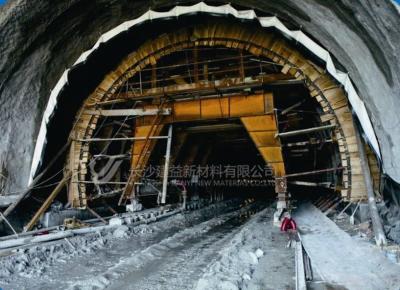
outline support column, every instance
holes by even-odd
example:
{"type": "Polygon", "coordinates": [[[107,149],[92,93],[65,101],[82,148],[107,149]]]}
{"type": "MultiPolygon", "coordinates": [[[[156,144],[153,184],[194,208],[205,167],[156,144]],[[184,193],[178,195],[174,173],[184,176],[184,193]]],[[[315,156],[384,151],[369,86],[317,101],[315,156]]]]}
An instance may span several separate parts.
{"type": "Polygon", "coordinates": [[[169,167],[171,151],[172,137],[172,130],[173,126],[171,124],[169,127],[168,134],[167,145],[165,158],[165,162],[163,179],[163,183],[161,200],[161,204],[164,205],[165,205],[166,201],[167,189],[168,183],[168,179],[169,167]]]}
{"type": "Polygon", "coordinates": [[[277,122],[275,114],[266,112],[273,112],[272,107],[273,102],[272,93],[267,100],[265,110],[266,114],[260,116],[242,117],[241,120],[261,155],[267,164],[272,167],[275,180],[275,191],[278,197],[277,210],[274,215],[274,223],[279,224],[281,216],[283,212],[288,206],[287,181],[285,177],[285,167],[282,152],[282,148],[279,137],[277,122]]]}
{"type": "MultiPolygon", "coordinates": [[[[165,124],[152,124],[154,125],[137,126],[135,129],[135,138],[139,138],[141,139],[136,139],[132,147],[131,168],[131,173],[129,177],[128,182],[125,188],[123,193],[120,198],[119,205],[122,205],[129,198],[132,204],[138,204],[136,194],[136,184],[141,178],[145,170],[147,165],[152,151],[156,144],[157,140],[152,137],[158,137],[165,124]]],[[[134,208],[138,208],[135,205],[134,208]]]]}
{"type": "Polygon", "coordinates": [[[288,205],[287,183],[287,181],[285,177],[275,177],[275,191],[277,194],[278,201],[277,208],[278,209],[286,209],[288,205]]]}
{"type": "Polygon", "coordinates": [[[275,191],[277,194],[278,201],[277,202],[277,210],[274,214],[274,221],[275,225],[280,223],[280,219],[284,210],[288,208],[288,202],[287,185],[287,181],[286,177],[275,176],[275,191]]]}
{"type": "Polygon", "coordinates": [[[379,213],[376,203],[374,190],[373,187],[373,183],[366,153],[365,148],[363,143],[359,132],[355,125],[357,143],[359,151],[361,167],[363,172],[364,178],[365,183],[368,196],[368,201],[370,212],[375,238],[376,244],[379,246],[383,246],[387,244],[387,242],[383,227],[379,213]]]}

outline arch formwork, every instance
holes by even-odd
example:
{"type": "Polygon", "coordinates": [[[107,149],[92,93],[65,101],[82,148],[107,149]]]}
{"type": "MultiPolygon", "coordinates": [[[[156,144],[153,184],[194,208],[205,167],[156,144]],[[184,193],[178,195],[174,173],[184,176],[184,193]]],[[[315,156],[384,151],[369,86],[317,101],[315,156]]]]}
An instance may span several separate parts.
{"type": "MultiPolygon", "coordinates": [[[[177,108],[185,105],[180,101],[166,101],[168,95],[178,90],[179,85],[161,88],[153,87],[139,94],[126,94],[121,98],[121,88],[133,77],[148,69],[154,68],[161,59],[185,49],[195,50],[200,47],[223,47],[245,52],[257,58],[266,58],[279,68],[280,74],[271,79],[271,76],[261,76],[255,80],[246,80],[245,76],[240,77],[227,86],[248,86],[257,82],[266,83],[279,80],[294,80],[302,82],[308,89],[310,94],[320,105],[319,115],[321,126],[332,125],[333,138],[336,143],[340,157],[340,164],[336,164],[341,176],[336,187],[344,200],[355,200],[366,199],[366,191],[355,134],[353,119],[347,98],[340,84],[322,68],[302,53],[300,49],[273,31],[267,31],[260,28],[252,29],[239,23],[234,25],[225,23],[221,20],[182,29],[162,35],[145,43],[135,51],[126,57],[116,69],[108,74],[96,89],[85,101],[77,116],[77,122],[71,134],[73,140],[67,162],[67,171],[72,173],[68,196],[73,207],[86,208],[88,198],[86,179],[88,174],[88,165],[90,161],[89,144],[86,140],[92,139],[102,115],[101,106],[132,100],[150,99],[149,108],[162,109],[169,108],[177,120],[181,116],[177,108]]],[[[285,177],[284,159],[281,154],[281,143],[277,126],[270,127],[259,134],[255,128],[257,126],[255,118],[269,118],[268,124],[276,123],[273,100],[265,101],[269,92],[262,91],[261,95],[264,105],[261,109],[256,103],[249,105],[249,112],[235,117],[240,117],[264,158],[274,169],[275,177],[285,177]]],[[[147,150],[151,151],[157,140],[146,141],[149,137],[158,135],[164,125],[175,121],[169,116],[161,116],[157,115],[159,119],[154,129],[148,117],[143,117],[144,123],[151,129],[145,130],[137,126],[135,135],[146,139],[132,143],[132,152],[138,152],[137,148],[149,142],[147,150]]],[[[201,79],[195,78],[194,84],[180,86],[182,90],[215,88],[227,84],[222,82],[216,84],[215,80],[201,79]]],[[[129,197],[132,193],[132,182],[138,182],[137,178],[129,179],[122,196],[129,197]]],[[[133,154],[131,171],[138,170],[138,156],[133,154]]],[[[230,117],[231,112],[227,109],[227,114],[215,115],[209,114],[214,118],[230,117]]],[[[193,101],[187,103],[188,108],[193,107],[193,101]]],[[[229,99],[225,97],[226,106],[229,106],[229,99]]],[[[191,108],[189,115],[198,110],[191,108]]]]}

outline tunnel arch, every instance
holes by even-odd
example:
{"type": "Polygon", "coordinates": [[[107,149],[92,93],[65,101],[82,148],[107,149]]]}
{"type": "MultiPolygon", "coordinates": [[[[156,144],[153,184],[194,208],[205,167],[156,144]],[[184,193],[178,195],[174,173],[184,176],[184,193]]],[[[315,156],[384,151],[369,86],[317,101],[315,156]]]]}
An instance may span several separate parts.
{"type": "MultiPolygon", "coordinates": [[[[151,64],[155,64],[161,58],[181,49],[202,45],[211,47],[217,45],[233,48],[246,51],[257,57],[266,57],[282,68],[281,72],[303,82],[308,89],[311,96],[317,100],[321,108],[321,123],[335,125],[335,136],[338,141],[339,150],[341,158],[341,164],[344,168],[342,196],[346,199],[356,199],[365,198],[365,189],[363,185],[363,179],[359,166],[358,150],[355,138],[355,130],[352,117],[345,94],[341,86],[323,69],[302,54],[287,41],[274,32],[268,32],[258,29],[251,31],[244,25],[224,25],[223,21],[218,21],[196,26],[192,29],[184,29],[178,32],[162,35],[142,45],[139,49],[132,53],[113,71],[108,74],[95,91],[91,94],[78,114],[78,123],[84,126],[80,129],[86,128],[83,134],[73,133],[81,138],[90,138],[93,132],[99,117],[95,115],[90,118],[82,118],[86,106],[108,101],[117,93],[118,89],[132,76],[151,64]],[[352,183],[357,185],[352,187],[352,183]]],[[[73,152],[80,152],[77,160],[81,160],[86,151],[85,146],[78,142],[74,144],[73,152]]],[[[71,167],[78,171],[85,169],[86,164],[80,161],[71,167]]],[[[77,196],[84,196],[81,191],[77,196]]]]}
{"type": "Polygon", "coordinates": [[[70,73],[73,69],[82,65],[89,59],[92,53],[100,49],[102,45],[110,41],[118,35],[146,22],[161,19],[166,19],[176,18],[180,16],[191,15],[202,13],[209,15],[218,16],[230,15],[237,19],[244,21],[249,20],[256,20],[263,27],[270,27],[275,28],[286,37],[303,45],[313,55],[326,64],[325,69],[337,80],[342,84],[366,134],[369,141],[375,153],[380,158],[379,145],[363,102],[358,95],[348,75],[337,70],[331,57],[328,51],[315,42],[301,31],[292,31],[285,26],[277,17],[259,17],[254,10],[239,10],[230,5],[212,6],[201,2],[191,6],[177,6],[168,11],[162,12],[158,12],[150,10],[141,16],[133,20],[125,22],[101,36],[93,48],[83,53],[70,69],[66,70],[52,91],[44,114],[35,146],[30,173],[29,183],[31,183],[42,161],[46,141],[47,129],[57,104],[57,99],[61,92],[67,86],[70,73]]]}

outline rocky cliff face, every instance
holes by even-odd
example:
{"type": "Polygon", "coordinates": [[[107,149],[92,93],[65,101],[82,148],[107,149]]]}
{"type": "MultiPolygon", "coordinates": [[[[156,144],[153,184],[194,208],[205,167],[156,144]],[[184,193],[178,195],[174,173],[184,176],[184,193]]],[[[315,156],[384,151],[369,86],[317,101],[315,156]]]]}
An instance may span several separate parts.
{"type": "MultiPolygon", "coordinates": [[[[45,106],[52,89],[66,68],[70,67],[82,52],[90,48],[97,40],[100,35],[127,20],[134,19],[150,8],[156,10],[171,7],[170,1],[94,0],[90,1],[78,0],[51,1],[47,0],[10,0],[8,4],[0,9],[0,153],[3,153],[10,176],[9,191],[17,191],[26,187],[36,138],[45,106]]],[[[344,70],[348,71],[368,109],[382,150],[384,169],[395,181],[400,182],[400,117],[397,111],[400,106],[400,19],[398,11],[392,2],[384,0],[337,0],[333,1],[315,0],[306,0],[270,1],[264,0],[238,1],[232,0],[232,4],[241,7],[253,8],[267,15],[276,15],[294,28],[299,28],[318,41],[334,55],[344,70]]],[[[193,1],[178,1],[181,5],[185,3],[193,4],[193,1]]],[[[74,102],[74,96],[69,96],[68,102],[74,102]]]]}

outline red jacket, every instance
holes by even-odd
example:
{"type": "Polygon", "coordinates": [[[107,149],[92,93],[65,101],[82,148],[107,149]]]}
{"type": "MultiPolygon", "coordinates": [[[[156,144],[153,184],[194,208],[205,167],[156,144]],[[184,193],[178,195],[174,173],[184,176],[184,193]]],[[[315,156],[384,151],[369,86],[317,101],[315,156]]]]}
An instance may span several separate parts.
{"type": "Polygon", "coordinates": [[[282,222],[281,227],[280,226],[281,231],[285,231],[285,232],[289,230],[296,230],[297,228],[296,222],[291,218],[285,217],[282,222]]]}

